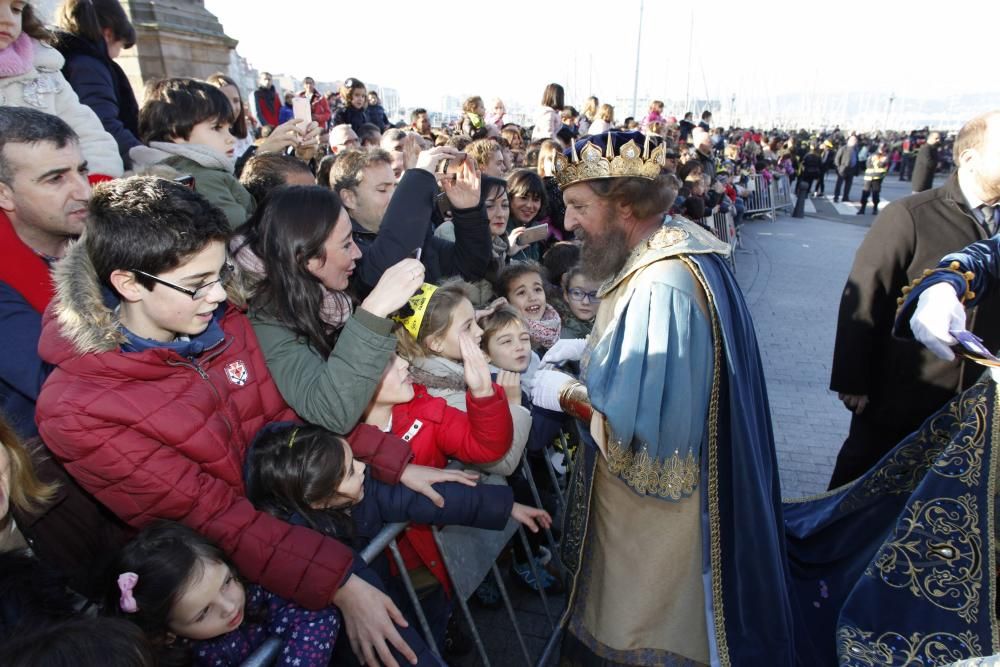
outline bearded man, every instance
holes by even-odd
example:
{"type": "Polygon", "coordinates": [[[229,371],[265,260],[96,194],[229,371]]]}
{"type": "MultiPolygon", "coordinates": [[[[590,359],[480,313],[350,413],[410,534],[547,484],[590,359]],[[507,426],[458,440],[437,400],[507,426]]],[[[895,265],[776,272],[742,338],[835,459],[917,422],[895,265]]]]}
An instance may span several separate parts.
{"type": "Polygon", "coordinates": [[[793,619],[776,462],[765,385],[753,325],[736,281],[726,264],[727,246],[691,221],[666,215],[676,195],[673,176],[661,174],[666,147],[650,150],[649,139],[637,132],[613,132],[578,142],[556,160],[555,171],[566,205],[565,225],[581,239],[584,271],[605,281],[600,289],[601,305],[582,359],[584,383],[555,370],[539,371],[533,391],[534,404],[572,414],[585,422],[569,493],[562,556],[573,578],[560,665],[794,665],[793,619]]]}

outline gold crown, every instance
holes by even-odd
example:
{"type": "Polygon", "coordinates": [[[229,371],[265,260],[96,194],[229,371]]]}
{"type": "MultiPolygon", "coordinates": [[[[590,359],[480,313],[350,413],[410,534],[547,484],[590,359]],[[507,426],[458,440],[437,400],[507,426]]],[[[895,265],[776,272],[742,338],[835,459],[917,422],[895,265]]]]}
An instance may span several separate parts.
{"type": "Polygon", "coordinates": [[[643,149],[632,139],[625,143],[615,156],[613,134],[609,132],[607,136],[607,145],[604,151],[589,141],[578,154],[575,142],[571,147],[571,155],[568,159],[564,154],[557,154],[555,161],[555,176],[560,187],[564,188],[575,183],[598,179],[621,177],[637,177],[655,180],[660,174],[665,161],[666,146],[664,141],[651,151],[650,136],[646,135],[643,149]]]}
{"type": "Polygon", "coordinates": [[[396,314],[392,319],[402,324],[403,326],[411,335],[415,339],[417,338],[423,318],[432,296],[437,289],[437,286],[428,283],[424,283],[418,292],[409,298],[408,303],[413,312],[411,316],[403,317],[396,314]]]}

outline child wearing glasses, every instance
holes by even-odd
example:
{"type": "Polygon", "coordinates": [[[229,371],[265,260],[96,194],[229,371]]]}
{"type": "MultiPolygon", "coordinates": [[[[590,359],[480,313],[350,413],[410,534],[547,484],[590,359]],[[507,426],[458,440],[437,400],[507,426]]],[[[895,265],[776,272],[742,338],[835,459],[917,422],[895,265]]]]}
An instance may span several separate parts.
{"type": "Polygon", "coordinates": [[[560,339],[585,339],[591,332],[600,302],[598,295],[600,281],[594,280],[584,274],[581,266],[577,265],[563,273],[561,284],[561,299],[553,299],[553,305],[560,314],[562,321],[560,339]]]}

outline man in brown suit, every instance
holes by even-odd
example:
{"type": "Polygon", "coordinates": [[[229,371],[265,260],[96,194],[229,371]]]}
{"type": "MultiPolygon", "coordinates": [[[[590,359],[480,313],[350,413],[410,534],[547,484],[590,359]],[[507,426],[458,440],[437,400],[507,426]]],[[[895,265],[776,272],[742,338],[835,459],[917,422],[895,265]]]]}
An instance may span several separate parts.
{"type": "MultiPolygon", "coordinates": [[[[973,384],[982,371],[973,364],[939,359],[917,342],[894,339],[891,334],[901,288],[939,262],[942,256],[996,233],[987,229],[981,210],[984,192],[993,192],[1000,184],[993,172],[979,163],[990,145],[1000,147],[1000,110],[970,120],[961,130],[957,144],[976,147],[976,159],[963,161],[956,172],[940,187],[906,197],[887,206],[876,219],[858,251],[841,299],[830,387],[853,413],[850,431],[839,454],[829,488],[835,488],[861,476],[902,438],[910,433],[957,392],[973,384]]],[[[985,298],[969,316],[969,329],[982,338],[990,349],[1000,348],[1000,293],[985,298]]]]}

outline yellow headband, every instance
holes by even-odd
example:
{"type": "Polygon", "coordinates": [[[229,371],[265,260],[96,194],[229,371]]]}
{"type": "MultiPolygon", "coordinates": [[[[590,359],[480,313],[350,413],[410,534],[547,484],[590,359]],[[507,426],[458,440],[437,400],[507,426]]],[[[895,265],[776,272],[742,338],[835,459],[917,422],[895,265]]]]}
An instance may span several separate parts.
{"type": "Polygon", "coordinates": [[[407,317],[394,316],[394,320],[401,323],[414,339],[417,338],[422,322],[425,313],[429,304],[431,297],[438,288],[434,284],[424,283],[418,292],[408,299],[408,303],[414,314],[407,317]]]}

